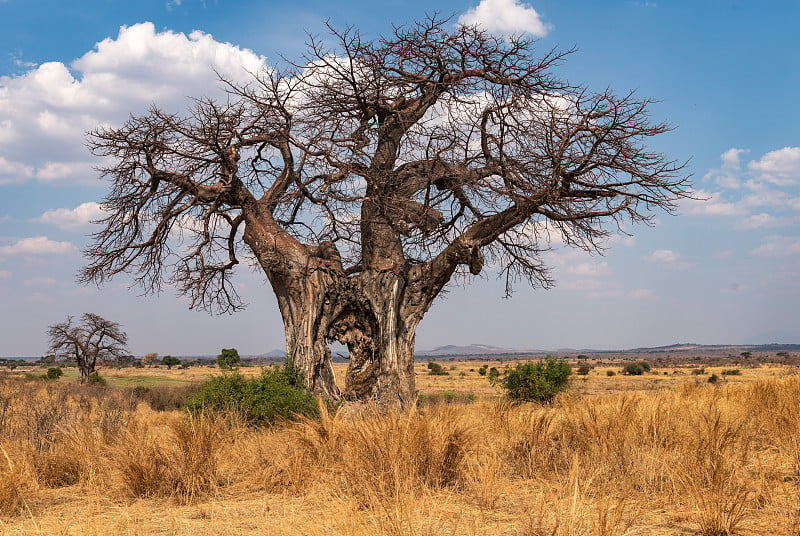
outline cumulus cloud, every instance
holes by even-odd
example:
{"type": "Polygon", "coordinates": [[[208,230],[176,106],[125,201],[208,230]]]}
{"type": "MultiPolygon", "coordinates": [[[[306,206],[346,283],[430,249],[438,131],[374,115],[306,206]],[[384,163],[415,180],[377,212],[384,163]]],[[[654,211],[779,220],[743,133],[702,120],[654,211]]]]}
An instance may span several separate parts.
{"type": "Polygon", "coordinates": [[[77,248],[69,242],[63,241],[53,241],[44,236],[22,238],[11,245],[0,246],[0,255],[6,256],[27,255],[59,255],[71,253],[77,251],[77,248]]]}
{"type": "Polygon", "coordinates": [[[33,176],[34,172],[33,167],[20,162],[11,161],[0,155],[0,185],[5,184],[9,184],[23,182],[27,179],[33,176]]]}
{"type": "Polygon", "coordinates": [[[757,214],[754,214],[740,221],[736,227],[740,229],[750,230],[754,229],[773,228],[783,227],[791,224],[793,220],[786,218],[778,218],[766,213],[761,213],[757,214]]]}
{"type": "Polygon", "coordinates": [[[748,164],[748,168],[757,174],[759,179],[776,185],[783,186],[795,185],[800,184],[800,147],[786,147],[781,149],[766,153],[760,160],[752,161],[748,164]]]}
{"type": "Polygon", "coordinates": [[[520,34],[530,34],[537,37],[544,37],[552,29],[552,25],[544,22],[538,12],[531,5],[515,0],[481,0],[478,6],[470,9],[458,19],[459,23],[465,25],[477,25],[490,32],[503,35],[520,34]]]}
{"type": "Polygon", "coordinates": [[[92,167],[95,163],[84,146],[85,133],[102,125],[121,124],[131,114],[143,113],[154,102],[168,111],[181,112],[188,106],[186,96],[221,96],[223,91],[216,72],[232,80],[243,82],[266,67],[265,59],[249,50],[215,40],[211,35],[196,31],[187,35],[170,31],[157,32],[151,22],[121,28],[116,37],[103,40],[92,50],[68,65],[58,62],[43,63],[18,76],[0,76],[0,184],[18,183],[33,179],[66,183],[85,183],[97,176],[92,167]],[[48,146],[48,151],[41,151],[41,146],[48,146]]]}
{"type": "Polygon", "coordinates": [[[772,235],[764,238],[761,245],[757,248],[751,251],[752,254],[760,256],[787,256],[800,255],[800,237],[796,236],[780,236],[772,235]]]}
{"type": "Polygon", "coordinates": [[[735,225],[735,229],[748,230],[790,226],[799,220],[796,212],[800,211],[800,199],[796,188],[800,183],[800,147],[785,147],[767,153],[744,164],[741,158],[750,151],[744,149],[732,148],[720,155],[721,166],[708,172],[704,177],[704,181],[713,181],[719,189],[714,192],[697,192],[705,201],[687,201],[682,204],[687,213],[695,215],[720,216],[735,216],[740,218],[735,225]]]}
{"type": "Polygon", "coordinates": [[[99,204],[95,202],[86,202],[72,209],[62,208],[48,210],[39,217],[34,220],[37,222],[56,226],[62,229],[71,230],[91,228],[91,222],[102,218],[104,214],[99,204]]]}
{"type": "Polygon", "coordinates": [[[643,257],[643,261],[644,260],[651,262],[666,264],[673,264],[677,263],[680,257],[678,253],[668,249],[661,249],[655,251],[649,255],[643,257]]]}

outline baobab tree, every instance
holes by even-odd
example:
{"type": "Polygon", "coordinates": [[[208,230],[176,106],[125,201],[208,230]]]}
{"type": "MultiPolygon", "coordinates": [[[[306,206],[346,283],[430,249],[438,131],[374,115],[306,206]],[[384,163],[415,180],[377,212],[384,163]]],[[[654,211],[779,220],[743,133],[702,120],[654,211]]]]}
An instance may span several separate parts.
{"type": "Polygon", "coordinates": [[[107,163],[101,173],[113,183],[102,205],[106,211],[80,279],[97,284],[126,271],[147,291],[158,291],[166,282],[191,298],[191,307],[229,313],[243,306],[231,280],[234,268],[244,260],[262,269],[276,296],[284,324],[288,355],[310,388],[322,395],[408,406],[415,398],[413,362],[415,331],[436,297],[457,276],[479,275],[487,262],[505,279],[507,291],[521,278],[538,287],[553,284],[541,257],[553,234],[571,246],[600,252],[604,238],[624,223],[648,222],[657,208],[668,211],[691,190],[681,165],[646,147],[647,140],[668,130],[668,126],[649,120],[649,100],[607,90],[599,93],[559,80],[552,71],[569,54],[553,51],[537,54],[535,41],[495,37],[476,27],[458,26],[436,17],[395,29],[388,37],[368,41],[357,30],[331,31],[326,41],[310,38],[303,62],[255,74],[250,84],[229,84],[226,102],[199,97],[184,116],[167,113],[155,107],[118,128],[102,128],[90,133],[90,148],[107,163]],[[328,344],[335,340],[348,346],[350,360],[342,389],[334,381],[328,344]]]}
{"type": "Polygon", "coordinates": [[[121,328],[120,324],[105,319],[93,313],[84,313],[79,320],[73,323],[74,318],[69,316],[66,321],[49,326],[48,330],[49,344],[49,352],[76,362],[80,373],[80,382],[84,384],[95,370],[98,360],[103,361],[129,355],[125,347],[127,343],[127,335],[121,328]]]}

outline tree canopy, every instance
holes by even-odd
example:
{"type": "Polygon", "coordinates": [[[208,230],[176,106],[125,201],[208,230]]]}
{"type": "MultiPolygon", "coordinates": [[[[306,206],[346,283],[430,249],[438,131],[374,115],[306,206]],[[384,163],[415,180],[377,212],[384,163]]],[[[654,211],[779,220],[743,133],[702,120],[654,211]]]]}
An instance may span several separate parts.
{"type": "Polygon", "coordinates": [[[651,121],[648,110],[652,100],[630,93],[598,92],[558,79],[553,72],[569,52],[537,51],[535,42],[522,38],[498,38],[480,29],[433,17],[397,28],[387,37],[369,40],[353,29],[330,29],[331,44],[310,37],[305,61],[257,73],[249,85],[228,84],[229,98],[223,102],[200,97],[185,116],[155,108],[117,128],[100,128],[90,135],[91,148],[106,164],[102,171],[113,187],[102,204],[106,213],[80,279],[98,283],[126,271],[148,292],[168,285],[191,297],[193,307],[230,312],[243,306],[232,280],[233,269],[243,261],[261,267],[273,287],[285,323],[288,352],[316,391],[338,397],[330,367],[329,340],[348,344],[351,360],[345,392],[354,398],[381,397],[399,388],[403,404],[413,395],[413,336],[419,322],[441,290],[458,274],[479,274],[488,261],[505,278],[507,293],[521,277],[537,287],[553,284],[541,257],[554,235],[567,244],[591,251],[602,251],[604,239],[625,223],[649,222],[657,208],[669,211],[691,190],[682,165],[647,147],[647,140],[668,130],[667,124],[651,121]]]}

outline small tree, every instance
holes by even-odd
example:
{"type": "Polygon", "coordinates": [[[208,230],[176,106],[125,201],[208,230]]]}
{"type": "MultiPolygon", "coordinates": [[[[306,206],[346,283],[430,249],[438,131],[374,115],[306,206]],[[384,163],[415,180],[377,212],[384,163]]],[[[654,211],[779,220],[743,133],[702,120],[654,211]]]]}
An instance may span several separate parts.
{"type": "Polygon", "coordinates": [[[218,365],[221,369],[228,370],[238,367],[240,365],[241,361],[238,351],[234,348],[227,349],[223,348],[217,358],[218,365]]]}
{"type": "Polygon", "coordinates": [[[177,366],[181,364],[181,360],[177,358],[170,355],[166,355],[161,359],[161,364],[167,366],[170,371],[173,366],[177,366]]]}
{"type": "Polygon", "coordinates": [[[551,403],[556,394],[567,389],[572,369],[568,362],[562,360],[548,359],[544,361],[535,362],[517,363],[515,367],[506,370],[501,374],[491,379],[493,385],[498,385],[506,390],[508,396],[515,400],[551,403]]]}
{"type": "Polygon", "coordinates": [[[107,320],[93,313],[84,313],[78,322],[73,323],[74,317],[69,316],[65,322],[52,325],[48,328],[49,343],[49,352],[76,362],[80,372],[80,382],[85,383],[94,372],[98,360],[103,361],[125,355],[129,352],[124,348],[127,343],[127,335],[118,323],[107,320]]]}
{"type": "Polygon", "coordinates": [[[151,367],[156,361],[158,357],[158,353],[153,352],[144,355],[141,360],[142,365],[149,367],[151,367]]]}

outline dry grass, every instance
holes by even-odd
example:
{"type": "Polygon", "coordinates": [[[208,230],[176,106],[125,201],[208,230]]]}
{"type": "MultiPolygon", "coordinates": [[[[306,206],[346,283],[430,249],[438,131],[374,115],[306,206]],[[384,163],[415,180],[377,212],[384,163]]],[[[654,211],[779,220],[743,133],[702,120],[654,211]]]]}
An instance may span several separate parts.
{"type": "MultiPolygon", "coordinates": [[[[598,371],[550,406],[508,405],[490,391],[471,404],[439,404],[403,414],[382,414],[367,406],[323,413],[319,421],[306,420],[265,429],[249,429],[234,416],[186,415],[178,411],[157,412],[118,389],[88,391],[66,383],[52,383],[7,377],[0,379],[0,534],[216,534],[447,535],[571,536],[674,535],[800,535],[800,375],[749,374],[715,387],[688,375],[648,389],[642,387],[655,379],[609,377],[598,371]],[[601,382],[629,382],[628,389],[601,389],[601,382]]],[[[470,392],[474,377],[456,371],[440,391],[470,392]]],[[[456,364],[467,372],[475,364],[456,364]]]]}

